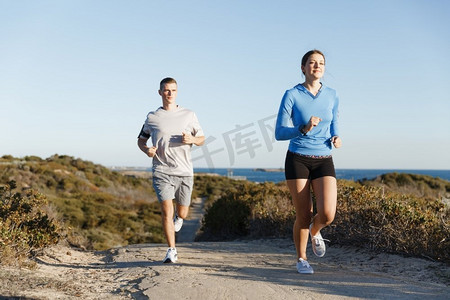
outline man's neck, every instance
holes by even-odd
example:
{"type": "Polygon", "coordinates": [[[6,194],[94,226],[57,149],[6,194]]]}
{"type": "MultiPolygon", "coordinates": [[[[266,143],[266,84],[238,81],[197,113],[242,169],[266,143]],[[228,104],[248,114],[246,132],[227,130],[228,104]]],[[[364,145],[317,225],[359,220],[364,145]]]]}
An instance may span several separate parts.
{"type": "Polygon", "coordinates": [[[179,106],[175,103],[163,103],[163,109],[168,111],[176,109],[179,106]]]}

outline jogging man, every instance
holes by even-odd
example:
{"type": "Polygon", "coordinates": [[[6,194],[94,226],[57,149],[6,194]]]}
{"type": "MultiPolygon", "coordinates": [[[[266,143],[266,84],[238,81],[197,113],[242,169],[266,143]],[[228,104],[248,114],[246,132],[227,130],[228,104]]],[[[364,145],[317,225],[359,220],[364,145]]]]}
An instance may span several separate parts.
{"type": "Polygon", "coordinates": [[[162,99],[162,106],[148,114],[138,138],[138,146],[145,154],[153,159],[152,171],[153,175],[153,186],[161,206],[163,230],[169,247],[163,262],[168,263],[174,263],[178,260],[175,244],[175,233],[180,230],[184,219],[188,215],[193,185],[193,168],[190,151],[193,144],[199,146],[203,145],[205,139],[203,131],[194,112],[176,104],[177,90],[177,82],[172,78],[165,78],[160,83],[159,95],[162,99]],[[174,215],[173,199],[176,203],[176,210],[174,215]],[[147,146],[147,141],[151,138],[151,146],[147,146]]]}

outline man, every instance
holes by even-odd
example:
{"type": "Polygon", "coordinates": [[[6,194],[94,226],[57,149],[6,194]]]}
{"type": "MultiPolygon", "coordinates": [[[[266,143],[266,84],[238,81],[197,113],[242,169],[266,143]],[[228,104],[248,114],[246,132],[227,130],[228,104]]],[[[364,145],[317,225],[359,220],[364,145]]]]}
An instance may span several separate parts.
{"type": "Polygon", "coordinates": [[[193,169],[190,152],[193,144],[199,146],[203,145],[205,139],[203,131],[194,112],[176,105],[177,89],[177,82],[172,78],[164,78],[160,84],[159,94],[162,99],[162,107],[149,113],[138,137],[138,147],[146,154],[153,159],[153,186],[161,206],[163,230],[169,247],[163,262],[168,263],[174,263],[178,260],[175,244],[175,233],[180,230],[184,219],[188,215],[193,185],[193,169]],[[147,141],[151,138],[152,147],[147,146],[147,141]],[[176,211],[174,215],[173,199],[176,203],[176,211]]]}

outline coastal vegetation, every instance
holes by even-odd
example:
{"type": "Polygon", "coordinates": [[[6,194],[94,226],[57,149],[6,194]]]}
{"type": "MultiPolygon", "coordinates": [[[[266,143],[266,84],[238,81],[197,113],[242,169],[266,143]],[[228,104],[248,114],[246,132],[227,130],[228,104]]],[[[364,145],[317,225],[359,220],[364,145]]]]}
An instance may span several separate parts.
{"type": "MultiPolygon", "coordinates": [[[[73,246],[85,249],[102,250],[117,246],[140,243],[158,243],[163,241],[163,235],[160,223],[160,210],[151,183],[148,179],[126,176],[97,164],[68,156],[60,155],[54,155],[46,159],[30,156],[20,159],[9,156],[0,157],[0,185],[2,189],[2,198],[1,209],[4,216],[14,209],[8,203],[9,198],[19,198],[28,201],[34,210],[42,211],[41,215],[48,220],[48,226],[58,226],[57,236],[52,234],[48,241],[64,240],[73,246]]],[[[8,241],[9,249],[1,247],[6,243],[5,235],[2,235],[0,243],[0,257],[9,252],[24,253],[17,243],[25,243],[21,240],[14,240],[8,241]]],[[[9,222],[10,228],[21,229],[28,235],[27,230],[19,219],[10,218],[2,223],[9,222]]],[[[28,211],[22,210],[14,214],[25,216],[28,211]]],[[[32,244],[32,249],[46,244],[32,244]]],[[[9,261],[0,258],[3,264],[9,261]]],[[[9,231],[2,226],[3,231],[9,231]]],[[[19,237],[17,233],[13,236],[19,237]]]]}
{"type": "Polygon", "coordinates": [[[15,181],[10,181],[0,187],[0,254],[0,261],[20,265],[27,265],[27,259],[33,252],[49,245],[54,244],[58,241],[60,236],[59,232],[60,228],[55,220],[50,219],[47,212],[43,208],[46,203],[45,196],[35,191],[28,190],[23,193],[18,192],[14,192],[16,185],[15,181]]]}
{"type": "MultiPolygon", "coordinates": [[[[22,261],[24,257],[32,256],[44,247],[62,241],[83,249],[100,250],[131,244],[164,242],[160,218],[160,209],[150,181],[146,178],[125,175],[97,164],[69,156],[57,155],[44,159],[34,156],[19,158],[6,155],[0,158],[0,223],[0,260],[2,264],[22,261]]],[[[323,235],[334,244],[364,247],[374,250],[424,257],[450,263],[450,223],[450,181],[423,175],[389,173],[370,180],[352,181],[338,180],[338,205],[336,218],[332,225],[323,230],[323,235]]],[[[291,238],[292,226],[295,216],[288,189],[284,183],[255,183],[244,180],[235,180],[223,176],[195,175],[194,197],[206,198],[205,212],[198,240],[220,240],[283,237],[291,238]]]]}
{"type": "MultiPolygon", "coordinates": [[[[450,181],[423,175],[393,173],[384,175],[376,179],[357,182],[338,179],[338,204],[336,217],[332,225],[323,229],[322,234],[336,244],[363,247],[378,251],[390,252],[429,258],[450,263],[450,209],[448,200],[450,196],[450,181]]],[[[295,215],[287,187],[283,182],[277,184],[269,182],[258,184],[246,181],[237,181],[225,184],[234,188],[225,188],[220,193],[213,181],[210,185],[204,182],[203,187],[215,186],[215,200],[207,205],[199,240],[223,240],[241,238],[291,237],[295,215]]]]}

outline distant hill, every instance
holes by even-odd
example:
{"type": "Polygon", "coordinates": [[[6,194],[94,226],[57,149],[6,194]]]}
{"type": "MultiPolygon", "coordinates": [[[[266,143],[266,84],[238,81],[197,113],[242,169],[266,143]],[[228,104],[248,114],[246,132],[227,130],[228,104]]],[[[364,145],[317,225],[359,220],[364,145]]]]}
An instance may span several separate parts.
{"type": "Polygon", "coordinates": [[[437,199],[450,199],[450,181],[425,175],[401,173],[388,173],[378,176],[373,179],[366,179],[357,181],[360,183],[367,186],[382,186],[388,191],[397,192],[397,193],[413,195],[417,197],[437,199]]]}
{"type": "Polygon", "coordinates": [[[0,158],[0,184],[4,184],[10,180],[15,180],[19,189],[32,189],[37,190],[47,196],[50,204],[49,210],[53,210],[55,217],[61,220],[67,227],[67,239],[73,245],[90,249],[106,249],[116,246],[138,243],[163,242],[163,235],[160,223],[160,209],[150,181],[146,179],[123,175],[100,165],[77,158],[63,155],[54,155],[44,160],[35,156],[28,156],[20,159],[7,155],[0,158]]]}

